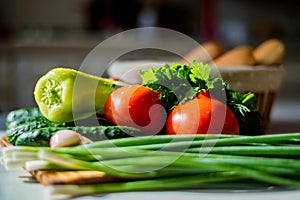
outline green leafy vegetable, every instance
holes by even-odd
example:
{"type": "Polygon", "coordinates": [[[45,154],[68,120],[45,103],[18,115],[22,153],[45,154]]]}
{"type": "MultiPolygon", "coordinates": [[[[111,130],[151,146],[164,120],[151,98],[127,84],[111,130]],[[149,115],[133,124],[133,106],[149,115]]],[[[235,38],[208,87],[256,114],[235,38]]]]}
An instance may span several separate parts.
{"type": "Polygon", "coordinates": [[[196,62],[194,61],[192,65],[191,70],[192,74],[190,76],[191,80],[196,83],[197,79],[202,80],[207,82],[209,81],[210,73],[210,69],[208,65],[203,65],[202,63],[196,62]]]}
{"type": "Polygon", "coordinates": [[[14,126],[10,124],[13,123],[14,123],[22,118],[33,117],[42,116],[42,114],[39,109],[40,108],[35,107],[32,107],[28,108],[21,108],[14,110],[10,111],[7,115],[6,120],[6,125],[8,129],[11,125],[12,127],[14,126]]]}
{"type": "Polygon", "coordinates": [[[241,94],[241,93],[231,90],[227,88],[226,91],[227,101],[227,105],[231,108],[229,109],[233,110],[237,117],[240,125],[240,129],[241,133],[249,135],[250,134],[255,134],[253,133],[259,134],[261,131],[260,123],[262,118],[257,109],[253,105],[256,100],[255,95],[252,93],[241,94]]]}

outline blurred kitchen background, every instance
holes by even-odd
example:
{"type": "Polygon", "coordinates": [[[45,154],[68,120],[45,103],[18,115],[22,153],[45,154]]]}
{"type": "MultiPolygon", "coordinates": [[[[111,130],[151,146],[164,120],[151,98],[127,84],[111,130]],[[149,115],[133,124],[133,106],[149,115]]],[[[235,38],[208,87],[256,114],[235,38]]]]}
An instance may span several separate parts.
{"type": "MultiPolygon", "coordinates": [[[[283,62],[286,72],[282,87],[277,96],[272,113],[272,124],[270,131],[279,132],[300,131],[300,28],[299,1],[289,0],[284,1],[276,0],[166,0],[51,0],[2,0],[0,4],[0,112],[4,114],[13,109],[22,107],[35,106],[33,95],[33,88],[38,78],[52,68],[58,66],[68,66],[77,68],[92,49],[102,41],[111,36],[122,31],[138,27],[163,27],[179,31],[191,37],[200,43],[211,40],[215,40],[222,44],[225,49],[229,49],[234,46],[246,44],[254,46],[269,38],[275,37],[280,39],[286,44],[287,52],[283,62]]],[[[2,123],[5,115],[1,114],[2,123]]]]}

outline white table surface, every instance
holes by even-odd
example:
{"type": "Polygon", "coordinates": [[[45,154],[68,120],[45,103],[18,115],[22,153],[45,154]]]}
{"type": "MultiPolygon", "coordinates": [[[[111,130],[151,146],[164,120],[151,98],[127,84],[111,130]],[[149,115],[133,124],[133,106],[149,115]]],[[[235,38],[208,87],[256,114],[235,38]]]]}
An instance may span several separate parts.
{"type": "MultiPolygon", "coordinates": [[[[78,197],[76,200],[96,200],[94,199],[113,200],[119,199],[126,200],[141,200],[139,199],[147,200],[151,200],[155,199],[160,200],[167,200],[174,199],[179,200],[183,199],[188,200],[200,199],[205,200],[253,200],[251,199],[260,200],[272,200],[295,199],[300,199],[300,190],[276,190],[254,191],[219,191],[197,190],[183,190],[181,191],[164,191],[142,192],[129,192],[105,194],[93,196],[78,197]]],[[[58,198],[50,195],[49,188],[36,182],[31,178],[30,174],[21,168],[11,170],[7,170],[0,164],[0,200],[49,200],[56,199],[58,198]]],[[[4,134],[4,132],[0,132],[0,136],[4,134]]]]}

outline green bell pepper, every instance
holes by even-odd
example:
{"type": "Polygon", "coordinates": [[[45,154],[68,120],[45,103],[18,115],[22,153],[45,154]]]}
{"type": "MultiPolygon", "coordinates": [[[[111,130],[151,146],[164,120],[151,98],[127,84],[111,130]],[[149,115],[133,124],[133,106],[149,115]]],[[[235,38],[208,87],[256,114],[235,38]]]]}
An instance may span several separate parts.
{"type": "Polygon", "coordinates": [[[34,98],[42,114],[49,120],[55,122],[68,122],[89,117],[96,113],[102,113],[107,98],[114,90],[117,82],[114,82],[108,79],[87,74],[73,69],[65,68],[54,68],[39,79],[36,84],[34,91],[34,98]]]}

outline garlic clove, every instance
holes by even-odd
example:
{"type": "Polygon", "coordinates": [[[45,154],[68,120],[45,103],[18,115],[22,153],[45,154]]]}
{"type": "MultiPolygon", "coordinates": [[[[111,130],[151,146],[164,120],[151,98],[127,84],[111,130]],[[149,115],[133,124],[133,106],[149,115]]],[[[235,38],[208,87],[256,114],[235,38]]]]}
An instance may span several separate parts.
{"type": "Polygon", "coordinates": [[[70,130],[59,130],[52,135],[50,139],[50,147],[52,148],[65,147],[79,145],[81,144],[81,135],[78,133],[74,131],[70,130]]]}

